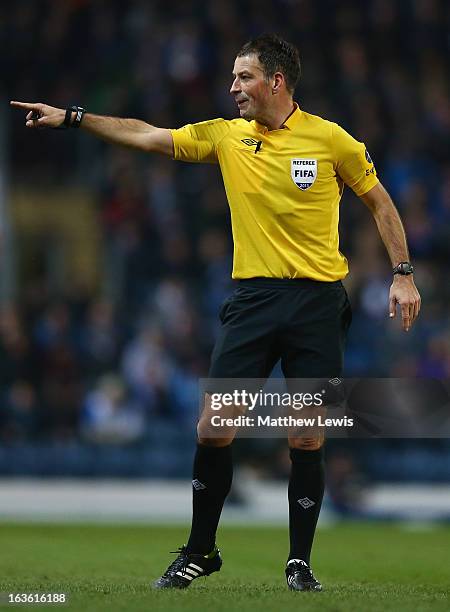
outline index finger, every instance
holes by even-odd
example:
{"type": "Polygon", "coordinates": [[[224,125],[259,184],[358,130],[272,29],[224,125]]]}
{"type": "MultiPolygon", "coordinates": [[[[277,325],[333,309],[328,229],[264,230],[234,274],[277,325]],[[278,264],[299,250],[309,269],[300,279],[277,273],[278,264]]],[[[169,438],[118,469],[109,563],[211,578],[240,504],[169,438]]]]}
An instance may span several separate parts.
{"type": "Polygon", "coordinates": [[[14,101],[10,101],[10,105],[13,106],[26,109],[29,110],[35,110],[39,108],[41,104],[35,103],[22,102],[14,101]]]}

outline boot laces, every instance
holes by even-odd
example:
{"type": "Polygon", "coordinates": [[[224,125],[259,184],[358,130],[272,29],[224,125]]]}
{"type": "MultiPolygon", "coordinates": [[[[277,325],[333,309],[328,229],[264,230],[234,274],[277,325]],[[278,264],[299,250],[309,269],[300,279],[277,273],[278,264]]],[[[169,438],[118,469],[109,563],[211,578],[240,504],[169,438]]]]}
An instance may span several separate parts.
{"type": "Polygon", "coordinates": [[[310,567],[301,563],[295,563],[293,564],[295,573],[299,574],[302,581],[315,581],[315,578],[312,571],[310,567]]]}
{"type": "Polygon", "coordinates": [[[170,554],[178,554],[178,556],[169,566],[163,576],[168,577],[173,575],[180,571],[185,574],[189,556],[187,551],[186,546],[182,546],[175,551],[170,551],[170,554]]]}

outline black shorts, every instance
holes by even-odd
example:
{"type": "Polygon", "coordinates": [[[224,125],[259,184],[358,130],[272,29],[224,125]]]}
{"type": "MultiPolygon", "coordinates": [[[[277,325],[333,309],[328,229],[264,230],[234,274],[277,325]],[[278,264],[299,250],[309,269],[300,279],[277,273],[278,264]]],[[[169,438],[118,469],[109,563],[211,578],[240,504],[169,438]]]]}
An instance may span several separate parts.
{"type": "Polygon", "coordinates": [[[239,281],[233,293],[223,304],[219,314],[221,326],[211,359],[209,378],[267,378],[280,358],[283,373],[286,378],[329,378],[342,376],[343,358],[346,336],[351,320],[351,309],[347,294],[341,281],[324,282],[307,279],[286,279],[255,278],[239,281]]]}

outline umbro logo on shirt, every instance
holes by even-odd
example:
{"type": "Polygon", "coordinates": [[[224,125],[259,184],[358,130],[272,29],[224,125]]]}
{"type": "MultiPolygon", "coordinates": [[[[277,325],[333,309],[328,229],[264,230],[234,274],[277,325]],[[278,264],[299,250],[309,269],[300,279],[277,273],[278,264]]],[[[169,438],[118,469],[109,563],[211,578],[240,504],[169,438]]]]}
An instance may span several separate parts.
{"type": "Polygon", "coordinates": [[[245,138],[240,141],[249,146],[255,146],[255,154],[259,152],[261,149],[262,145],[262,141],[258,141],[252,138],[245,138]]]}

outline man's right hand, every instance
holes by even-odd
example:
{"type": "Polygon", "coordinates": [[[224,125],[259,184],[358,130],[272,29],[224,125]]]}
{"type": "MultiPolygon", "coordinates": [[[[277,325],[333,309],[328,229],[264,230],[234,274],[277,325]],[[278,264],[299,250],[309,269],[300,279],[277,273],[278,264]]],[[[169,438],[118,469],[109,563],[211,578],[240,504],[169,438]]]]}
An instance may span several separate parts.
{"type": "MultiPolygon", "coordinates": [[[[141,120],[97,115],[89,113],[84,113],[80,127],[85,131],[110,143],[133,148],[148,153],[158,153],[173,157],[174,153],[173,137],[169,129],[155,127],[141,120]]],[[[26,128],[59,128],[64,122],[67,110],[40,103],[31,103],[11,101],[11,106],[27,110],[26,121],[26,128]]],[[[76,118],[73,112],[71,122],[76,118]]]]}
{"type": "Polygon", "coordinates": [[[26,116],[26,127],[31,128],[40,128],[44,127],[53,128],[59,127],[64,122],[66,110],[39,103],[30,103],[14,101],[10,101],[11,106],[23,109],[29,111],[26,116]]]}

